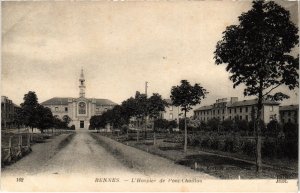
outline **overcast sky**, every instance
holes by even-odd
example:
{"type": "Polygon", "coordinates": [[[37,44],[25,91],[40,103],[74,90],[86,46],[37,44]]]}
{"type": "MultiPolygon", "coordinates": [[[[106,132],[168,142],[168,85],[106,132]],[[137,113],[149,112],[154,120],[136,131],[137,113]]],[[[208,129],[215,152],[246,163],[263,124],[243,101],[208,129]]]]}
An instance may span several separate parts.
{"type": "MultiPolygon", "coordinates": [[[[202,101],[202,105],[213,103],[218,98],[237,96],[243,100],[242,87],[232,89],[232,83],[229,79],[229,73],[225,71],[225,65],[218,66],[214,64],[213,54],[217,41],[221,39],[222,33],[228,25],[237,24],[237,16],[251,8],[251,1],[236,2],[230,1],[168,1],[166,2],[2,2],[2,68],[1,95],[7,96],[17,104],[22,102],[24,94],[31,90],[36,92],[40,103],[52,97],[79,97],[78,79],[81,67],[84,68],[86,80],[86,97],[107,98],[118,103],[135,94],[137,90],[143,92],[145,80],[149,82],[148,93],[158,92],[165,98],[169,98],[171,86],[179,84],[181,79],[186,79],[193,83],[198,82],[210,92],[207,98],[202,101]]],[[[297,2],[279,2],[285,7],[291,11],[293,22],[297,23],[297,2]]],[[[298,103],[298,98],[294,92],[289,92],[291,99],[284,101],[284,104],[298,103]]]]}

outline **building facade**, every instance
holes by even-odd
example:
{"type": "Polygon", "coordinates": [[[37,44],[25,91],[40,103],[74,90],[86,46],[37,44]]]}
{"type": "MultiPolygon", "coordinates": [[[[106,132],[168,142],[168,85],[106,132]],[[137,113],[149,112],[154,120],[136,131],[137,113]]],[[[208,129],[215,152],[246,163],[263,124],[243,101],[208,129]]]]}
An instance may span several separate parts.
{"type": "Polygon", "coordinates": [[[90,118],[95,115],[100,115],[109,109],[111,109],[117,104],[108,99],[86,98],[85,95],[85,80],[83,70],[81,70],[79,81],[79,98],[65,97],[55,97],[45,101],[41,104],[46,107],[50,108],[54,116],[55,116],[61,119],[65,116],[69,116],[71,119],[70,125],[74,125],[76,130],[79,129],[88,129],[90,122],[90,118]]]}
{"type": "Polygon", "coordinates": [[[5,96],[1,96],[1,128],[4,129],[11,128],[15,127],[15,123],[16,111],[19,107],[12,102],[9,98],[5,96]]]}
{"type": "MultiPolygon", "coordinates": [[[[206,122],[212,118],[216,118],[222,121],[227,119],[232,120],[242,120],[251,121],[253,116],[256,111],[256,107],[257,101],[256,99],[239,101],[237,97],[232,97],[230,98],[225,98],[216,100],[216,103],[208,106],[203,106],[195,110],[194,111],[194,117],[199,120],[206,122]]],[[[275,119],[279,120],[279,103],[271,101],[263,101],[263,105],[261,118],[265,123],[269,123],[271,120],[275,119]]]]}
{"type": "Polygon", "coordinates": [[[181,107],[177,107],[173,105],[172,106],[172,101],[169,99],[165,99],[166,103],[167,101],[168,106],[166,108],[165,106],[165,111],[161,113],[161,118],[170,121],[174,120],[178,122],[180,118],[183,118],[183,113],[180,108],[181,107]]]}
{"type": "Polygon", "coordinates": [[[280,106],[279,109],[280,116],[280,120],[282,124],[287,123],[291,123],[298,124],[299,112],[298,114],[299,110],[299,105],[289,105],[287,106],[280,106]]]}

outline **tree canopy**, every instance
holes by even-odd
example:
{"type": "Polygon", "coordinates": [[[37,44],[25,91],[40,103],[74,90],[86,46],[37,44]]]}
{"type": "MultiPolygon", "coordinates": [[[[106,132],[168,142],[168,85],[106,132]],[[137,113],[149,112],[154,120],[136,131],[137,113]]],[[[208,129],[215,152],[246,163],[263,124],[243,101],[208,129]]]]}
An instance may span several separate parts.
{"type": "Polygon", "coordinates": [[[297,58],[290,54],[291,50],[299,43],[298,29],[290,20],[290,13],[282,7],[272,1],[268,2],[261,1],[254,1],[251,10],[239,16],[239,25],[232,25],[227,27],[223,34],[222,40],[217,43],[217,47],[215,53],[216,64],[227,64],[226,70],[231,73],[230,80],[234,81],[233,88],[241,84],[245,84],[244,95],[249,96],[253,95],[265,97],[269,99],[277,100],[281,100],[289,96],[280,92],[271,94],[273,90],[281,85],[286,85],[289,89],[293,89],[298,86],[299,54],[297,58]]]}
{"type": "Polygon", "coordinates": [[[197,83],[193,86],[186,80],[181,80],[181,85],[175,86],[172,87],[171,94],[171,98],[173,105],[178,106],[180,106],[182,110],[187,112],[193,108],[191,107],[201,103],[201,99],[204,99],[206,95],[208,92],[201,86],[197,83]]]}

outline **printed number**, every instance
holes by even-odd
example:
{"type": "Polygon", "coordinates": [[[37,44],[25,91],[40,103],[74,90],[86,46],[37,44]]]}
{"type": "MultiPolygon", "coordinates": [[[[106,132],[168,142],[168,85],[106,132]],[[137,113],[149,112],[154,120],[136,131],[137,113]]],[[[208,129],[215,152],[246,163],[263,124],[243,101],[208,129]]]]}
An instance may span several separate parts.
{"type": "Polygon", "coordinates": [[[17,178],[17,182],[23,182],[24,180],[24,178],[17,178]]]}

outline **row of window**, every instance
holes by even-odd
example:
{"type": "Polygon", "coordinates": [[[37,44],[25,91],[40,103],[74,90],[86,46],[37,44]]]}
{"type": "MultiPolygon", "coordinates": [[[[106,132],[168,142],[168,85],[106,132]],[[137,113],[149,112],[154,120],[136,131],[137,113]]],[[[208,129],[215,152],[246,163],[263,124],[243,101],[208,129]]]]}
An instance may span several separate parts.
{"type": "Polygon", "coordinates": [[[296,116],[297,116],[297,111],[285,111],[281,112],[282,117],[283,116],[286,115],[287,116],[291,116],[292,114],[296,116]]]}
{"type": "MultiPolygon", "coordinates": [[[[205,114],[209,115],[209,112],[212,111],[211,112],[214,116],[216,113],[219,114],[220,114],[221,111],[224,115],[225,111],[225,109],[220,110],[219,108],[218,110],[199,111],[198,114],[199,115],[205,115],[205,114]]],[[[231,112],[237,113],[237,109],[239,108],[230,109],[232,108],[228,109],[230,114],[233,113],[231,112]]],[[[239,109],[240,114],[241,113],[243,112],[243,108],[241,106],[239,109]]],[[[245,107],[245,111],[247,114],[248,110],[248,107],[245,107]]]]}
{"type": "MultiPolygon", "coordinates": [[[[85,114],[86,110],[86,108],[85,103],[80,103],[79,106],[79,114],[85,114]]],[[[59,112],[59,107],[55,107],[55,112],[59,112]]],[[[64,112],[68,112],[68,107],[65,107],[64,110],[64,112]]],[[[96,106],[96,111],[101,111],[101,108],[97,107],[96,106]]],[[[106,110],[109,108],[104,108],[104,110],[106,110]]]]}
{"type": "MultiPolygon", "coordinates": [[[[58,112],[59,111],[59,107],[55,107],[55,112],[58,112]]],[[[68,107],[65,107],[64,110],[66,112],[68,112],[68,107]]]]}
{"type": "MultiPolygon", "coordinates": [[[[231,120],[235,119],[240,120],[244,120],[249,121],[249,116],[247,115],[245,115],[243,119],[243,116],[232,116],[234,117],[230,116],[228,117],[230,121],[231,120]]],[[[207,121],[211,119],[208,117],[200,117],[201,122],[202,121],[207,121]]],[[[224,115],[221,120],[221,117],[214,117],[216,118],[223,121],[225,120],[225,119],[224,115]]]]}
{"type": "MultiPolygon", "coordinates": [[[[198,115],[203,115],[207,114],[207,115],[211,114],[209,112],[211,111],[212,116],[213,115],[217,114],[215,113],[220,114],[222,111],[223,115],[225,113],[225,109],[220,110],[220,109],[216,110],[211,110],[204,111],[200,111],[197,113],[195,114],[198,115]]],[[[241,113],[243,112],[243,107],[238,107],[240,108],[228,108],[229,112],[230,115],[232,112],[237,113],[238,110],[240,114],[241,113]]],[[[244,112],[248,113],[249,112],[248,107],[244,107],[244,112]]],[[[273,112],[274,111],[274,107],[272,106],[269,107],[270,112],[273,112]]]]}

